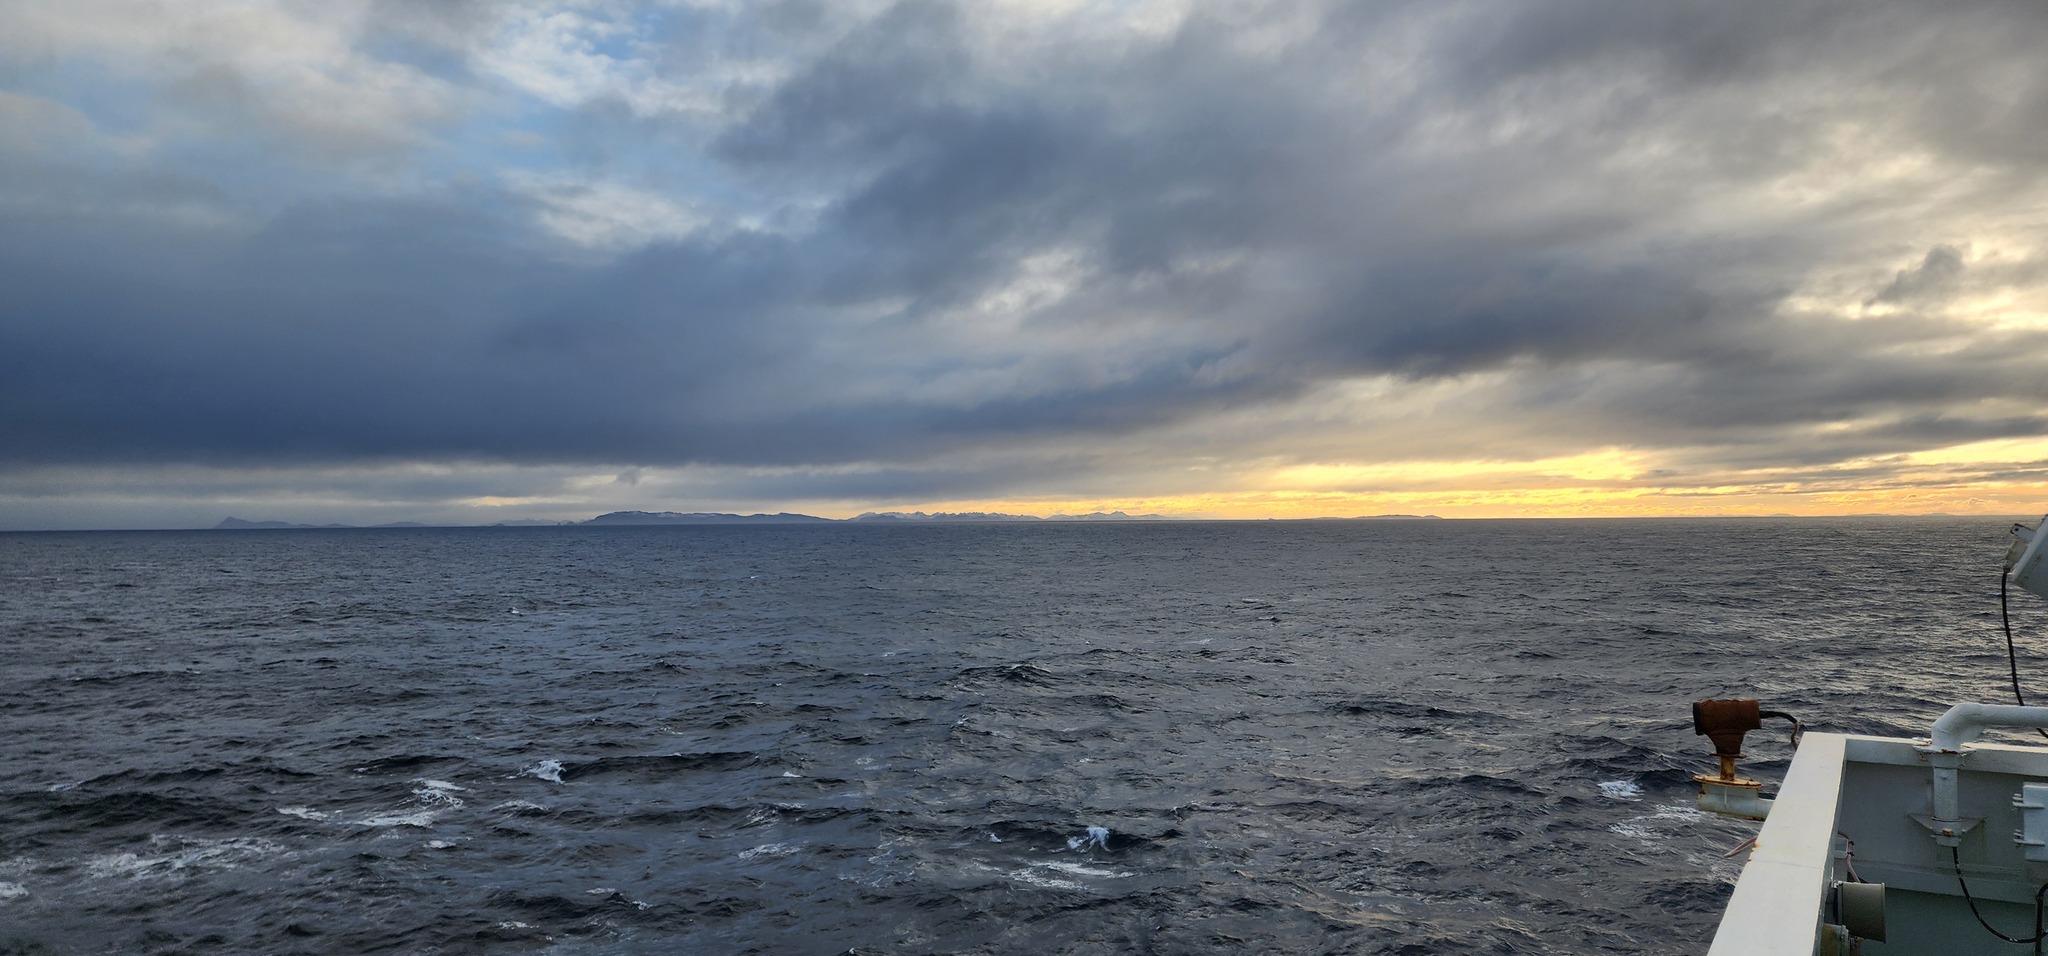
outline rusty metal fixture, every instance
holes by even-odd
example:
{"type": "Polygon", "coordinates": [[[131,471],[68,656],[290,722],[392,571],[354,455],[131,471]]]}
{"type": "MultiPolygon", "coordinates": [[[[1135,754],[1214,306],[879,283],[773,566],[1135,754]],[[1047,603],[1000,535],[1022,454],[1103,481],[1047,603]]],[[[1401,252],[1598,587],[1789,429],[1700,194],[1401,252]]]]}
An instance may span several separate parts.
{"type": "Polygon", "coordinates": [[[1694,734],[1707,736],[1714,742],[1720,765],[1719,780],[1731,782],[1736,781],[1736,760],[1742,756],[1741,750],[1745,734],[1761,727],[1762,714],[1759,702],[1753,699],[1699,700],[1693,704],[1694,734]]]}

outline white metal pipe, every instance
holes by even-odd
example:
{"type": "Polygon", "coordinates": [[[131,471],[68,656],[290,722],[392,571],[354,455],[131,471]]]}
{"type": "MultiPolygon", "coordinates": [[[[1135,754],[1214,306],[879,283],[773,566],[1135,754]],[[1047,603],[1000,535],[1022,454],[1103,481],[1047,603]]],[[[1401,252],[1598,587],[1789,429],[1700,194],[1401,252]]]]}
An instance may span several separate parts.
{"type": "Polygon", "coordinates": [[[1962,758],[1962,747],[1989,727],[2017,727],[2048,728],[2048,707],[1970,703],[1960,703],[1953,706],[1936,720],[1932,726],[1929,756],[1932,765],[1933,813],[1938,839],[1946,834],[1951,841],[1959,831],[1961,813],[1959,804],[1958,771],[1962,758]]]}
{"type": "Polygon", "coordinates": [[[2021,727],[2048,728],[2048,707],[1971,703],[1960,703],[1953,706],[1933,723],[1931,734],[1933,748],[1942,751],[1959,751],[1962,745],[1974,739],[1987,727],[2021,727]]]}

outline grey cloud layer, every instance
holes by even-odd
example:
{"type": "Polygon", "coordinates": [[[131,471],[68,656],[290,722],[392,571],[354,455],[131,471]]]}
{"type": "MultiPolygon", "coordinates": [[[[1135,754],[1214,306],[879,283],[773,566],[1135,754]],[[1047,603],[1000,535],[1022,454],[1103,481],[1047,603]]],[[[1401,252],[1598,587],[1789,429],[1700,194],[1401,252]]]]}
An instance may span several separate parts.
{"type": "MultiPolygon", "coordinates": [[[[292,149],[198,147],[211,163],[88,161],[0,139],[0,403],[0,464],[465,460],[778,466],[899,463],[846,486],[861,493],[990,494],[1048,474],[917,462],[1128,436],[1142,459],[1144,435],[1238,409],[1287,406],[1323,383],[1371,375],[1418,383],[1500,374],[1474,417],[1556,437],[1559,454],[1592,444],[1691,449],[1704,461],[1797,466],[2044,432],[2046,340],[2035,331],[1960,329],[1945,308],[1972,289],[2040,289],[2041,263],[1987,250],[1997,235],[2040,241],[2048,73],[2037,66],[2048,23],[2037,5],[1544,3],[1257,5],[1195,16],[1164,37],[1111,36],[1076,25],[1010,52],[978,30],[976,6],[905,2],[849,26],[822,9],[780,4],[718,24],[726,49],[795,51],[771,80],[733,87],[718,119],[637,112],[599,97],[566,118],[585,176],[675,160],[782,203],[747,220],[608,256],[574,248],[544,226],[545,207],[482,168],[428,177],[437,153],[378,133],[339,171],[311,170],[292,149]],[[1820,273],[1853,277],[1836,311],[1814,312],[1795,297],[1820,273]],[[426,184],[398,191],[361,187],[382,163],[426,184]],[[1876,152],[1918,165],[1895,180],[1870,179],[1876,152]]],[[[485,23],[479,7],[457,5],[387,27],[449,84],[483,83],[461,57],[485,23]]],[[[346,128],[250,109],[230,120],[324,152],[346,128]]],[[[215,75],[215,87],[158,91],[217,112],[236,77],[215,75]]],[[[62,100],[62,84],[17,61],[25,95],[62,100]]],[[[1357,446],[1352,459],[1399,458],[1427,448],[1357,446]]],[[[420,138],[451,137],[447,119],[415,119],[420,138]]],[[[674,43],[714,46],[684,21],[674,43]]]]}

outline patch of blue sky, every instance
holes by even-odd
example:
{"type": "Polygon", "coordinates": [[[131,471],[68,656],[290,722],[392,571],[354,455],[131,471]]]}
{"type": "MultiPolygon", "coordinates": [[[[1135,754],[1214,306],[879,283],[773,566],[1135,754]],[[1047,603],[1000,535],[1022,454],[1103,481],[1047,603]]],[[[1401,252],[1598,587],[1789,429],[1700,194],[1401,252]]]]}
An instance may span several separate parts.
{"type": "Polygon", "coordinates": [[[423,178],[447,182],[480,177],[510,186],[543,182],[562,188],[609,186],[653,194],[689,208],[728,227],[757,228],[789,223],[788,206],[822,203],[824,198],[796,199],[788,185],[724,161],[707,144],[719,132],[708,125],[677,117],[637,117],[615,103],[600,101],[569,109],[558,108],[533,96],[507,91],[490,107],[471,114],[441,131],[438,146],[421,157],[423,178]]]}
{"type": "Polygon", "coordinates": [[[705,6],[701,7],[672,7],[661,10],[650,10],[635,23],[636,53],[654,55],[659,59],[672,63],[680,55],[702,57],[732,53],[756,46],[749,41],[757,38],[757,32],[745,28],[747,23],[730,8],[705,6]]]}
{"type": "Polygon", "coordinates": [[[564,124],[560,111],[529,96],[508,92],[437,130],[436,147],[422,155],[423,169],[430,178],[443,180],[486,173],[508,168],[547,168],[574,165],[563,149],[564,124]]]}
{"type": "Polygon", "coordinates": [[[54,58],[31,69],[17,69],[1,87],[18,94],[58,103],[82,115],[100,136],[120,138],[144,134],[159,115],[161,95],[147,79],[105,69],[105,64],[77,59],[54,58]]]}
{"type": "Polygon", "coordinates": [[[378,61],[406,67],[458,86],[468,85],[476,80],[466,51],[452,49],[443,44],[425,41],[413,35],[392,31],[372,34],[356,42],[356,51],[378,61]]]}
{"type": "Polygon", "coordinates": [[[621,63],[643,59],[648,51],[646,37],[651,27],[658,26],[660,19],[659,13],[651,10],[637,16],[609,17],[599,20],[603,28],[583,32],[582,37],[586,53],[621,63]]]}
{"type": "MultiPolygon", "coordinates": [[[[168,190],[190,195],[195,184],[208,184],[205,192],[246,212],[263,213],[308,196],[334,192],[331,163],[317,154],[294,149],[289,131],[245,122],[233,114],[236,103],[209,100],[217,94],[180,88],[182,81],[107,69],[103,60],[59,57],[11,77],[10,91],[56,103],[75,112],[91,125],[91,134],[52,137],[42,145],[73,168],[119,177],[134,177],[134,187],[152,193],[168,190]]],[[[240,77],[225,73],[223,82],[244,82],[240,77]]]]}

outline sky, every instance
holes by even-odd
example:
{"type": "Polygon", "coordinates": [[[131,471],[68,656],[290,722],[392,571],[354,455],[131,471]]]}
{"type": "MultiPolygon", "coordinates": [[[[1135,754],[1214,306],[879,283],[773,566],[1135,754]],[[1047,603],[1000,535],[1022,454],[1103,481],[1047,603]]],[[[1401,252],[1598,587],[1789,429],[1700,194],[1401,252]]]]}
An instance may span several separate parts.
{"type": "Polygon", "coordinates": [[[1496,0],[1205,2],[1178,0],[475,2],[468,0],[69,0],[0,3],[0,529],[204,527],[225,517],[367,524],[585,518],[605,511],[1146,513],[1244,519],[1427,512],[1448,517],[1898,513],[2039,514],[2048,506],[2048,5],[2031,2],[1496,0]]]}

